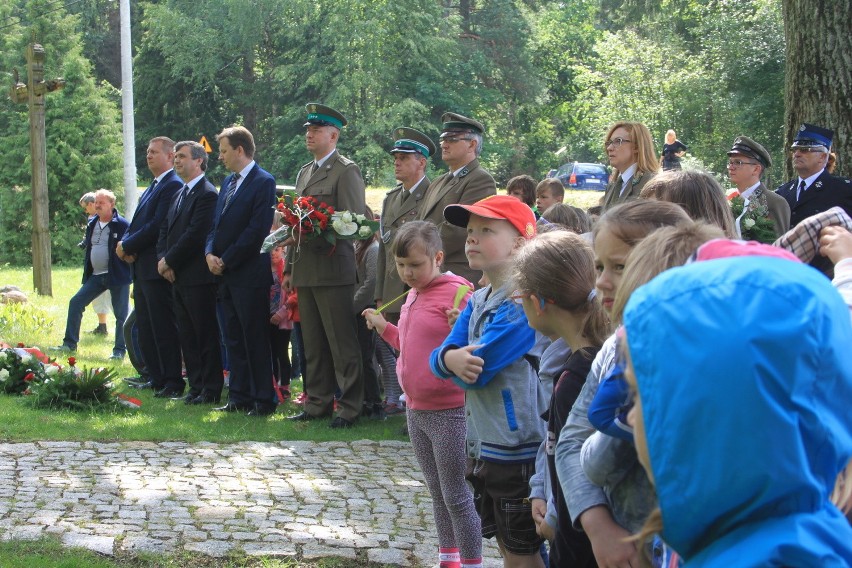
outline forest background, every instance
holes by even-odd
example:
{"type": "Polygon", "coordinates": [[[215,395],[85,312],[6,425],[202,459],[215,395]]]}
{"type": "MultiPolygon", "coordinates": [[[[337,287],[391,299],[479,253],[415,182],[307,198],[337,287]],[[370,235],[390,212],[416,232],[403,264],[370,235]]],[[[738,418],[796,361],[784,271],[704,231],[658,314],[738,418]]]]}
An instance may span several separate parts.
{"type": "MultiPolygon", "coordinates": [[[[311,159],[304,147],[304,103],[320,101],[342,111],[349,120],[338,148],[360,165],[367,185],[391,188],[395,183],[389,154],[394,126],[413,126],[438,139],[441,113],[452,111],[477,118],[487,126],[482,162],[502,186],[513,175],[528,174],[540,180],[547,171],[569,161],[606,162],[602,142],[610,123],[622,119],[642,121],[650,127],[659,153],[665,131],[672,127],[689,147],[692,163],[723,176],[727,152],[737,134],[747,134],[767,146],[777,166],[768,173],[770,188],[783,182],[785,42],[781,0],[569,0],[562,2],[525,0],[138,0],[131,2],[137,161],[140,186],[150,179],[144,156],[147,139],[162,134],[177,140],[213,138],[226,125],[241,123],[255,134],[258,162],[283,184],[292,184],[300,166],[311,159]]],[[[81,194],[103,186],[117,191],[122,206],[119,29],[119,9],[116,0],[8,0],[0,5],[0,78],[10,85],[12,68],[25,69],[24,51],[32,36],[46,48],[45,78],[65,77],[65,90],[47,96],[48,178],[54,263],[79,263],[77,244],[85,221],[76,203],[81,194]]],[[[26,106],[13,104],[5,95],[0,101],[0,264],[30,265],[30,164],[26,106]]],[[[225,175],[214,146],[209,175],[217,185],[225,175]]],[[[433,177],[447,168],[438,158],[429,166],[433,177]]]]}

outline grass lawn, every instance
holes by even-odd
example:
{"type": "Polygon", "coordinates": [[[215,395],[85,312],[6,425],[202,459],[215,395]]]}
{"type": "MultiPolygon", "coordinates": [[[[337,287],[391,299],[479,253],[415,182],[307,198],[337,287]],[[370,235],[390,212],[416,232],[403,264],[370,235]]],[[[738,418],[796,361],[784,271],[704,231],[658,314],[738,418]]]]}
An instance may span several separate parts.
{"type": "MultiPolygon", "coordinates": [[[[400,431],[404,423],[404,417],[393,417],[383,422],[361,420],[350,430],[330,430],[325,421],[292,423],[284,417],[301,409],[291,402],[281,406],[275,415],[262,419],[248,418],[238,413],[214,413],[209,405],[187,406],[179,401],[154,399],[151,390],[137,391],[117,380],[118,390],[143,400],[141,410],[117,413],[95,413],[33,410],[26,406],[21,397],[0,395],[0,412],[5,418],[0,424],[0,440],[11,441],[56,440],[130,440],[163,441],[169,440],[227,442],[248,441],[312,440],[401,439],[400,431]]],[[[32,268],[0,267],[0,285],[12,284],[18,286],[28,294],[30,301],[26,314],[30,318],[25,325],[3,324],[3,313],[16,308],[0,305],[0,339],[14,345],[19,342],[45,348],[61,344],[67,312],[68,301],[80,286],[82,270],[80,265],[53,268],[53,297],[40,297],[33,292],[32,268]]],[[[86,333],[98,324],[94,313],[89,307],[84,314],[77,354],[78,366],[115,366],[119,377],[132,376],[136,373],[127,358],[121,365],[112,365],[108,358],[112,350],[112,337],[96,336],[86,333]]],[[[596,204],[602,193],[591,191],[566,191],[565,202],[585,208],[596,204]]],[[[378,209],[387,190],[383,188],[368,188],[367,201],[378,209]]],[[[294,394],[301,390],[301,382],[292,384],[294,394]]],[[[111,334],[115,322],[108,320],[108,327],[111,334]]]]}
{"type": "MultiPolygon", "coordinates": [[[[130,440],[163,441],[169,440],[227,442],[243,441],[397,439],[405,439],[399,434],[405,419],[401,416],[392,417],[383,422],[361,420],[350,430],[330,430],[325,420],[297,423],[286,420],[286,416],[299,412],[301,407],[291,403],[280,406],[276,414],[265,418],[249,418],[239,413],[211,412],[211,405],[185,406],[182,401],[155,399],[150,389],[139,391],[128,387],[121,381],[117,381],[118,390],[143,400],[142,408],[137,411],[113,413],[95,413],[35,410],[26,406],[22,397],[0,395],[0,441],[60,440],[130,440]]],[[[53,297],[40,297],[33,292],[32,269],[3,266],[0,270],[0,285],[13,284],[25,291],[31,299],[28,313],[38,313],[48,322],[33,333],[13,324],[0,327],[0,339],[13,345],[22,342],[42,348],[62,344],[68,301],[80,286],[81,267],[52,269],[53,297]]],[[[115,366],[120,378],[136,374],[128,359],[116,366],[107,359],[112,351],[113,337],[94,336],[85,332],[96,328],[97,320],[93,310],[87,309],[83,317],[81,340],[75,355],[79,367],[115,366]]],[[[0,304],[0,323],[4,312],[13,308],[0,304]]],[[[301,391],[301,381],[292,384],[294,393],[301,391]]],[[[115,322],[108,319],[108,328],[112,334],[115,322]]]]}

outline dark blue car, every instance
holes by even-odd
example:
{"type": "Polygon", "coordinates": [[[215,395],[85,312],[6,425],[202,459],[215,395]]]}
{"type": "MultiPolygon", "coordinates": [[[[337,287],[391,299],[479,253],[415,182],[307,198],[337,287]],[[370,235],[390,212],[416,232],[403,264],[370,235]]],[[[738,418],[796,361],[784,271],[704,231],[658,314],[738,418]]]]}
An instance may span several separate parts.
{"type": "Polygon", "coordinates": [[[562,183],[564,187],[571,189],[605,191],[609,180],[609,174],[606,167],[601,164],[573,162],[564,164],[558,168],[556,176],[562,183]]]}

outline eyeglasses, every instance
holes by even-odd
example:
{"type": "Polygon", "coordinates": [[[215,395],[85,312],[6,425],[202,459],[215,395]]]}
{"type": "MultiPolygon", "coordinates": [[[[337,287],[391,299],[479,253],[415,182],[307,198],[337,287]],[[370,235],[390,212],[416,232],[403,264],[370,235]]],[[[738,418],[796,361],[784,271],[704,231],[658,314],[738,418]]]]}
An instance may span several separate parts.
{"type": "Polygon", "coordinates": [[[453,143],[461,141],[469,141],[473,139],[469,137],[456,137],[448,136],[446,137],[441,138],[441,142],[453,143]]]}
{"type": "Polygon", "coordinates": [[[794,146],[790,148],[790,153],[793,154],[798,151],[804,153],[828,153],[828,150],[824,146],[820,146],[794,146]]]}
{"type": "Polygon", "coordinates": [[[758,163],[754,162],[747,162],[740,160],[729,160],[728,163],[728,167],[734,168],[738,168],[744,165],[758,165],[758,163]]]}
{"type": "MultiPolygon", "coordinates": [[[[508,297],[516,304],[522,305],[524,300],[529,298],[535,293],[531,292],[523,292],[518,290],[508,297]]],[[[540,301],[541,306],[543,309],[545,303],[551,304],[555,304],[554,300],[541,298],[540,301]]]]}
{"type": "Polygon", "coordinates": [[[616,148],[619,148],[622,144],[631,142],[631,140],[622,138],[620,137],[616,137],[618,138],[607,140],[604,145],[606,149],[612,146],[616,148]]]}

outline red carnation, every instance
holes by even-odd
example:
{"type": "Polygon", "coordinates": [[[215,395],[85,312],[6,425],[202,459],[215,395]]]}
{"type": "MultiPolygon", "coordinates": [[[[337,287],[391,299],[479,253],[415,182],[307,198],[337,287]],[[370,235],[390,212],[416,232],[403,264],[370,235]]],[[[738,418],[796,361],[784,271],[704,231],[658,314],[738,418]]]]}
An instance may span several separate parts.
{"type": "Polygon", "coordinates": [[[34,373],[30,372],[23,377],[23,379],[25,382],[29,382],[33,380],[35,377],[34,373]]]}
{"type": "Polygon", "coordinates": [[[21,342],[20,341],[17,345],[18,348],[24,348],[25,346],[25,344],[21,342]]]}
{"type": "Polygon", "coordinates": [[[76,358],[74,357],[70,357],[69,356],[68,361],[69,366],[75,366],[76,362],[76,358]]]}

